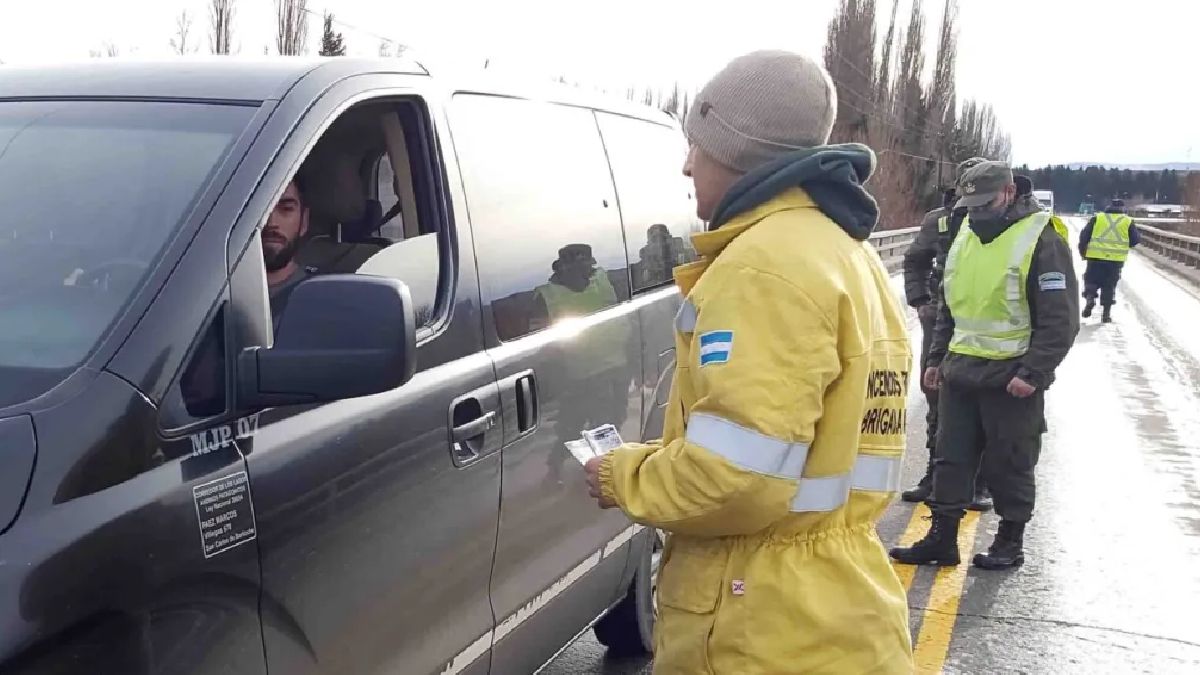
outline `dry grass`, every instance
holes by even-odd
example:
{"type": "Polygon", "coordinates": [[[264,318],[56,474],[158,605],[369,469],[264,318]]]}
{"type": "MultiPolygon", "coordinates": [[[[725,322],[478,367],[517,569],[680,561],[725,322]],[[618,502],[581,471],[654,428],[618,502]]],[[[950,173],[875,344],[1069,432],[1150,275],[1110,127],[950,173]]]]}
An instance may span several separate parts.
{"type": "Polygon", "coordinates": [[[1193,209],[1189,213],[1188,222],[1181,225],[1180,231],[1188,235],[1200,236],[1200,172],[1190,172],[1184,179],[1184,196],[1183,203],[1193,209]]]}

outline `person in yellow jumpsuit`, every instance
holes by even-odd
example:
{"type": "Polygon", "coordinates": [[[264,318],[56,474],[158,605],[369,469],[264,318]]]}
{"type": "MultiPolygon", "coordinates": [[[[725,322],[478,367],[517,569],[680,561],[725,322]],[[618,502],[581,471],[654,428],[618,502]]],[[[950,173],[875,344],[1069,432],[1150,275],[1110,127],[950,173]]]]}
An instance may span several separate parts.
{"type": "Polygon", "coordinates": [[[875,523],[898,492],[912,356],[903,313],[881,261],[867,240],[878,219],[878,207],[862,186],[874,168],[874,154],[862,144],[826,145],[836,112],[836,95],[827,72],[813,60],[786,52],[757,52],[735,59],[703,89],[685,126],[692,147],[684,170],[694,181],[699,215],[710,226],[692,240],[702,259],[675,269],[675,279],[684,299],[676,320],[676,368],[662,441],[625,445],[587,464],[590,491],[602,507],[622,509],[634,521],[669,533],[659,580],[654,672],[660,674],[910,673],[913,669],[906,594],[875,531],[875,523]]]}

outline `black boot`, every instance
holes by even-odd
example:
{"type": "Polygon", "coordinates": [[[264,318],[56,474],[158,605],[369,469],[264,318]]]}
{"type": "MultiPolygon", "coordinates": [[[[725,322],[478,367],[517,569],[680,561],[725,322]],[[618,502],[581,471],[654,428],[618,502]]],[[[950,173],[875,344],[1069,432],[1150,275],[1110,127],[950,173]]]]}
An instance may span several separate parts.
{"type": "Polygon", "coordinates": [[[1088,298],[1082,312],[1082,318],[1091,318],[1095,305],[1095,298],[1088,298]]]}
{"type": "Polygon", "coordinates": [[[936,513],[932,517],[931,528],[924,538],[908,548],[893,548],[889,555],[899,563],[917,565],[957,566],[961,561],[957,540],[960,518],[936,513]]]}
{"type": "Polygon", "coordinates": [[[932,489],[932,479],[931,474],[927,473],[919,482],[915,488],[902,493],[901,497],[903,501],[913,503],[924,502],[930,497],[932,489]]]}
{"type": "Polygon", "coordinates": [[[981,512],[989,512],[993,507],[993,503],[987,488],[977,483],[973,499],[971,503],[966,507],[970,510],[981,512]]]}
{"type": "Polygon", "coordinates": [[[1103,306],[1102,319],[1102,323],[1112,323],[1113,320],[1112,315],[1112,309],[1110,305],[1103,306]]]}
{"type": "Polygon", "coordinates": [[[1026,523],[1002,520],[995,538],[986,554],[977,554],[972,561],[975,566],[987,570],[1002,570],[1014,568],[1022,565],[1024,561],[1023,550],[1023,535],[1026,523]]]}

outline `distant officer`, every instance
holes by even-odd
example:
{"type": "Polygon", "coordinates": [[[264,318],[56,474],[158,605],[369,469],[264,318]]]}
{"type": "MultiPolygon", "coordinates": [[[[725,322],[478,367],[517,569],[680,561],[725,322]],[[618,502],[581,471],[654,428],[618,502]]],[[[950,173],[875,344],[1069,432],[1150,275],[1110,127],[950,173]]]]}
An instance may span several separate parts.
{"type": "Polygon", "coordinates": [[[970,211],[947,257],[938,321],[924,379],[929,388],[940,388],[938,455],[930,504],[933,511],[932,527],[925,537],[910,548],[895,548],[890,553],[896,561],[912,564],[957,565],[961,561],[956,539],[959,523],[972,496],[973,479],[981,464],[1002,523],[988,553],[975,556],[974,565],[987,569],[1003,569],[1023,564],[1023,532],[1034,508],[1034,472],[1045,430],[1044,393],[1054,380],[1054,372],[1073,344],[1079,328],[1077,287],[1070,250],[1063,225],[1029,199],[1019,199],[1011,168],[1003,162],[984,162],[967,171],[961,181],[959,206],[970,211]]]}
{"type": "Polygon", "coordinates": [[[1079,253],[1086,261],[1083,296],[1087,300],[1081,316],[1087,318],[1092,315],[1098,294],[1102,308],[1102,323],[1112,322],[1111,308],[1115,303],[1116,289],[1124,264],[1131,248],[1137,246],[1140,240],[1140,234],[1133,220],[1126,214],[1123,199],[1113,199],[1103,213],[1093,216],[1081,232],[1079,244],[1079,253]]]}
{"type": "MultiPolygon", "coordinates": [[[[904,257],[903,264],[907,305],[916,309],[921,322],[923,338],[920,364],[924,364],[928,357],[934,332],[944,264],[951,245],[967,212],[965,208],[953,209],[957,197],[955,187],[945,191],[943,207],[929,212],[925,215],[917,235],[904,257]]],[[[915,488],[902,493],[902,500],[909,502],[921,502],[930,498],[938,423],[938,391],[921,385],[928,404],[926,418],[928,461],[926,472],[915,488]]],[[[987,512],[992,506],[981,476],[976,481],[975,494],[969,509],[987,512]]],[[[956,174],[960,179],[966,170],[986,160],[982,157],[974,157],[959,163],[956,174]]]]}

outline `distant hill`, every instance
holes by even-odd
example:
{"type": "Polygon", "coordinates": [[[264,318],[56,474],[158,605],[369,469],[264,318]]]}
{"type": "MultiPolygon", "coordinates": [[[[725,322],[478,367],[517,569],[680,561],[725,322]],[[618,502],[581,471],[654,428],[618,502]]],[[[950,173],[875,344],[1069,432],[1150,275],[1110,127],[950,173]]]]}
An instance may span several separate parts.
{"type": "MultiPolygon", "coordinates": [[[[1064,165],[1072,169],[1084,169],[1090,166],[1099,166],[1108,169],[1125,169],[1139,171],[1161,171],[1165,170],[1188,171],[1200,171],[1200,162],[1175,162],[1140,164],[1131,164],[1096,162],[1072,162],[1064,165]]],[[[1053,166],[1064,166],[1058,163],[1053,166]]]]}

